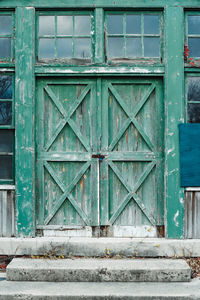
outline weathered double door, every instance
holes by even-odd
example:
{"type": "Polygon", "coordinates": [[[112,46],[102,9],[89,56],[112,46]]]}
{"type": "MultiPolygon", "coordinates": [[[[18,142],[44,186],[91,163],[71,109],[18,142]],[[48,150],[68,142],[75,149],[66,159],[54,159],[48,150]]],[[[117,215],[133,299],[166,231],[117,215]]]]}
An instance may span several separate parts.
{"type": "Polygon", "coordinates": [[[36,186],[37,224],[49,228],[53,225],[86,226],[109,226],[119,232],[125,230],[125,235],[144,236],[158,225],[163,225],[164,195],[164,163],[163,159],[164,147],[164,110],[162,88],[162,83],[159,79],[107,78],[74,78],[68,79],[39,79],[37,85],[36,110],[36,186]]]}

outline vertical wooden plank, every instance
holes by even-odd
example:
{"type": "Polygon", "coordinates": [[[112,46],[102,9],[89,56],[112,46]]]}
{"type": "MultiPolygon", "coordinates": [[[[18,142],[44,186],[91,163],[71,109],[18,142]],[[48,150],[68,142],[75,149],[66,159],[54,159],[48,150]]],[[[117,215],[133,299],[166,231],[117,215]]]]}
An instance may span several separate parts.
{"type": "Polygon", "coordinates": [[[2,236],[5,237],[7,236],[7,224],[8,220],[7,211],[7,191],[3,190],[2,193],[2,236]]]}
{"type": "Polygon", "coordinates": [[[17,235],[30,237],[35,235],[34,214],[35,209],[34,204],[34,129],[34,69],[34,59],[35,11],[33,7],[18,7],[16,10],[16,176],[15,174],[16,182],[16,204],[17,226],[17,235]]]}
{"type": "Polygon", "coordinates": [[[1,227],[3,227],[3,223],[1,222],[3,222],[2,218],[3,212],[2,208],[3,200],[3,193],[4,192],[0,191],[0,237],[2,237],[2,232],[3,228],[1,227]]]}
{"type": "Polygon", "coordinates": [[[98,63],[103,63],[104,61],[104,10],[101,8],[96,8],[95,11],[95,62],[98,63]]]}
{"type": "MultiPolygon", "coordinates": [[[[109,168],[108,163],[106,158],[104,158],[100,163],[100,202],[100,224],[105,226],[108,222],[109,218],[109,206],[108,208],[109,202],[109,168]]],[[[102,152],[106,152],[108,149],[108,81],[104,80],[102,82],[102,100],[101,113],[102,111],[101,118],[102,122],[101,123],[101,146],[102,152]]]]}
{"type": "Polygon", "coordinates": [[[166,79],[165,83],[166,93],[166,158],[166,175],[166,237],[171,238],[177,238],[179,239],[184,237],[184,195],[183,190],[180,186],[180,176],[179,153],[179,143],[178,124],[183,122],[184,110],[184,62],[183,58],[184,40],[184,12],[182,7],[173,7],[167,6],[165,9],[165,43],[166,79]]]}

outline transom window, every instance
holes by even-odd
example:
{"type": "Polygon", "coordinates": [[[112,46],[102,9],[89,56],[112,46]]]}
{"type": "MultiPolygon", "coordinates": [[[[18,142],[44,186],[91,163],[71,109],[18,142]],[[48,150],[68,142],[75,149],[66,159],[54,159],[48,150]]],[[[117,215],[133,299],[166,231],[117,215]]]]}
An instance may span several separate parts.
{"type": "Polygon", "coordinates": [[[91,59],[92,55],[92,18],[93,16],[89,13],[78,13],[72,12],[67,14],[39,15],[38,22],[38,59],[41,60],[46,59],[50,60],[57,59],[68,59],[72,58],[85,59],[91,59]]]}
{"type": "Polygon", "coordinates": [[[14,56],[13,49],[14,51],[13,40],[13,16],[12,14],[2,13],[0,15],[0,59],[3,60],[10,61],[14,56]]]}
{"type": "Polygon", "coordinates": [[[107,13],[106,17],[106,21],[107,53],[108,58],[158,58],[161,56],[160,49],[161,27],[161,15],[158,13],[149,13],[129,12],[123,13],[107,13]]]}
{"type": "Polygon", "coordinates": [[[0,78],[0,167],[0,183],[13,183],[14,175],[13,169],[14,151],[14,122],[13,113],[14,109],[13,92],[13,77],[10,75],[1,75],[0,78]]]}

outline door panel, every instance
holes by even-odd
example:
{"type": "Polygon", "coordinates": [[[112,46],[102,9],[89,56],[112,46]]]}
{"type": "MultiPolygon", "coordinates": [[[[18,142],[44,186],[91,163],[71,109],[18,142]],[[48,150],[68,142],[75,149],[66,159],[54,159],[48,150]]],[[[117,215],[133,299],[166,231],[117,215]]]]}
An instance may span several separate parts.
{"type": "Polygon", "coordinates": [[[102,226],[122,228],[126,231],[126,227],[136,228],[131,231],[132,236],[147,236],[147,232],[143,228],[156,228],[156,225],[163,225],[164,205],[164,110],[162,88],[162,81],[155,79],[79,79],[45,79],[39,80],[37,86],[36,113],[36,174],[37,220],[38,228],[54,228],[54,226],[102,226]]]}
{"type": "Polygon", "coordinates": [[[38,225],[84,225],[97,224],[98,217],[97,208],[97,167],[96,162],[91,161],[91,153],[96,147],[96,90],[95,81],[84,80],[66,80],[62,81],[58,80],[44,80],[38,82],[36,107],[37,113],[36,121],[37,157],[37,201],[38,225]]]}
{"type": "Polygon", "coordinates": [[[102,152],[105,153],[105,158],[100,164],[100,198],[103,203],[101,206],[101,225],[131,226],[145,225],[154,226],[163,224],[164,186],[164,159],[163,161],[164,153],[164,119],[163,121],[164,110],[162,90],[162,83],[158,80],[113,80],[103,80],[103,90],[102,105],[103,109],[102,120],[102,152]]]}

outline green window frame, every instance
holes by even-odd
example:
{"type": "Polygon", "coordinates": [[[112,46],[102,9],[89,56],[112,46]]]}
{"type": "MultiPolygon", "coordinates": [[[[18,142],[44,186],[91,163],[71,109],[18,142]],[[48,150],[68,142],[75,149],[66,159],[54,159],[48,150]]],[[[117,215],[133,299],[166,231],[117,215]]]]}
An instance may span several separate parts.
{"type": "Polygon", "coordinates": [[[36,33],[37,31],[36,38],[36,54],[37,62],[47,62],[48,64],[55,61],[63,61],[72,64],[77,64],[80,60],[83,64],[85,63],[89,63],[94,61],[94,16],[93,11],[58,11],[54,12],[37,12],[36,33]],[[54,17],[54,33],[48,34],[40,34],[40,27],[39,29],[40,17],[44,16],[49,17],[54,17]],[[82,17],[81,16],[85,17],[86,16],[90,16],[90,32],[83,34],[76,32],[75,23],[78,17],[82,17]],[[59,17],[66,17],[64,16],[72,17],[72,32],[65,34],[60,34],[58,31],[58,23],[59,17]],[[41,53],[40,42],[46,40],[54,40],[54,56],[49,58],[41,57],[41,53]],[[64,56],[59,58],[59,42],[64,41],[69,41],[70,38],[72,42],[72,55],[64,56]],[[89,49],[90,55],[85,57],[81,57],[76,53],[77,49],[78,42],[83,41],[88,42],[89,38],[90,47],[89,49]]]}
{"type": "Polygon", "coordinates": [[[7,17],[11,17],[11,25],[10,32],[5,32],[4,28],[2,26],[2,30],[0,30],[0,48],[3,44],[4,46],[4,51],[7,47],[7,51],[11,52],[10,53],[10,55],[4,54],[3,56],[0,50],[0,59],[1,63],[9,62],[13,62],[14,60],[15,51],[14,38],[15,19],[15,17],[14,12],[10,11],[0,11],[0,24],[1,22],[1,17],[3,18],[2,22],[5,24],[6,19],[2,17],[4,17],[9,16],[7,17]],[[10,45],[9,47],[9,42],[5,48],[5,40],[10,40],[10,45]]]}
{"type": "MultiPolygon", "coordinates": [[[[187,45],[189,53],[184,52],[185,57],[185,61],[190,63],[193,67],[196,66],[198,66],[195,64],[196,65],[191,64],[191,61],[194,60],[199,60],[200,58],[200,50],[198,55],[193,55],[193,51],[195,50],[191,50],[192,46],[196,46],[198,44],[200,49],[200,29],[199,28],[198,32],[194,33],[189,32],[189,17],[196,18],[194,17],[198,17],[199,21],[199,25],[200,23],[200,12],[198,11],[189,11],[185,13],[185,48],[187,45]],[[192,39],[195,43],[192,44],[192,39]],[[196,43],[195,41],[196,39],[196,43]]],[[[196,28],[199,26],[195,26],[196,28]]],[[[185,50],[187,51],[186,48],[185,50]]],[[[199,63],[198,65],[199,66],[199,63]]]]}
{"type": "Polygon", "coordinates": [[[106,54],[108,61],[119,59],[119,58],[133,60],[138,60],[142,59],[142,61],[151,59],[151,61],[162,62],[163,54],[162,48],[163,42],[163,19],[162,12],[160,11],[149,12],[145,11],[128,11],[124,12],[114,11],[107,11],[105,15],[105,19],[106,41],[106,54]],[[123,16],[123,33],[108,33],[108,20],[109,16],[116,16],[119,15],[123,16]],[[121,57],[112,57],[109,52],[109,39],[114,38],[118,38],[116,37],[123,39],[123,52],[121,57]],[[158,16],[159,20],[159,27],[157,33],[145,33],[144,24],[144,20],[145,16],[158,16]],[[127,27],[126,25],[127,21],[127,17],[132,15],[141,17],[141,25],[140,32],[134,33],[127,33],[127,27]],[[159,54],[154,56],[149,56],[144,52],[146,51],[145,42],[148,38],[155,39],[159,39],[159,54]],[[141,39],[141,55],[127,55],[127,43],[128,39],[141,39]]]}
{"type": "Polygon", "coordinates": [[[200,74],[198,73],[192,73],[186,75],[185,85],[186,87],[185,91],[186,107],[186,118],[187,123],[200,123],[200,74]]]}
{"type": "Polygon", "coordinates": [[[4,168],[7,165],[10,170],[11,176],[8,176],[8,178],[3,178],[4,176],[1,177],[1,171],[0,174],[0,184],[14,184],[15,164],[14,166],[15,140],[14,142],[15,136],[15,116],[14,111],[15,113],[14,88],[15,88],[14,83],[14,75],[10,73],[0,73],[0,81],[4,79],[9,78],[9,79],[11,83],[8,87],[4,92],[1,92],[2,90],[0,86],[0,115],[1,113],[0,122],[0,161],[4,162],[4,168]],[[3,124],[2,117],[3,119],[2,114],[6,113],[5,112],[5,108],[7,106],[9,111],[10,109],[11,111],[11,122],[7,122],[7,124],[3,124]],[[11,105],[6,106],[9,102],[11,105]],[[9,88],[11,92],[7,92],[8,90],[9,88]],[[8,140],[4,142],[5,138],[6,139],[8,140]]]}

